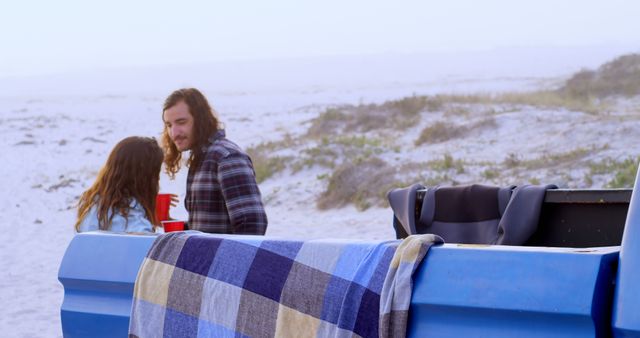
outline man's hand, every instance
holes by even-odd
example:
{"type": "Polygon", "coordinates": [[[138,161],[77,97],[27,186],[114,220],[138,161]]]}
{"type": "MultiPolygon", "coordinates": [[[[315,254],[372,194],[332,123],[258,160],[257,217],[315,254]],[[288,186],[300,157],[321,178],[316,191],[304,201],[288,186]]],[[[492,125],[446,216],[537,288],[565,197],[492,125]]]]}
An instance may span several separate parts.
{"type": "Polygon", "coordinates": [[[180,201],[178,195],[174,194],[170,194],[171,196],[171,207],[176,207],[180,201]]]}

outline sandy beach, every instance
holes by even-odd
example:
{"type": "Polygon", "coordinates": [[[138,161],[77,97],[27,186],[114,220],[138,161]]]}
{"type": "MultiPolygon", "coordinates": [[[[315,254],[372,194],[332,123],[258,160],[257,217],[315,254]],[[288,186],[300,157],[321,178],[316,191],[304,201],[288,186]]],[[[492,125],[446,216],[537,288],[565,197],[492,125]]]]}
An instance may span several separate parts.
{"type": "MultiPolygon", "coordinates": [[[[375,81],[363,75],[348,83],[320,78],[297,85],[294,78],[279,87],[269,85],[265,75],[245,89],[241,78],[227,85],[198,78],[187,81],[174,76],[159,85],[146,74],[133,82],[113,75],[105,84],[99,84],[104,74],[83,86],[84,80],[92,79],[91,75],[0,82],[4,95],[0,97],[0,142],[6,162],[0,169],[2,192],[0,196],[4,222],[0,222],[0,305],[0,330],[12,337],[57,337],[62,335],[59,314],[63,291],[57,279],[57,271],[67,245],[74,235],[75,207],[78,197],[92,182],[110,150],[122,138],[133,135],[159,137],[162,130],[161,109],[163,98],[170,90],[187,85],[198,86],[208,95],[226,126],[228,137],[244,148],[282,139],[286,134],[296,136],[304,133],[312,120],[328,107],[342,104],[379,103],[417,94],[515,91],[548,86],[580,67],[575,65],[550,77],[560,66],[538,71],[533,77],[522,70],[519,76],[504,79],[503,74],[469,77],[438,74],[418,82],[405,71],[405,78],[393,78],[390,70],[375,81]]],[[[640,123],[637,117],[637,103],[632,103],[630,109],[611,112],[612,119],[604,120],[591,119],[587,114],[565,111],[524,110],[530,121],[515,113],[498,115],[500,143],[491,143],[490,136],[482,134],[474,138],[417,149],[404,148],[393,156],[399,160],[410,157],[440,158],[446,152],[457,158],[469,158],[481,161],[520,149],[528,155],[550,151],[534,141],[542,130],[528,130],[526,126],[538,120],[548,121],[551,129],[547,134],[547,145],[569,151],[577,145],[608,144],[606,156],[619,158],[638,154],[629,152],[627,145],[639,143],[640,123]]],[[[328,173],[327,168],[312,167],[296,172],[284,170],[260,184],[269,220],[268,236],[304,238],[325,238],[394,239],[390,209],[375,206],[359,212],[353,205],[327,210],[317,210],[316,199],[326,187],[326,181],[318,178],[328,173]]],[[[184,169],[173,182],[161,174],[161,191],[175,193],[184,198],[186,174],[184,169]]],[[[425,125],[433,122],[435,118],[426,118],[399,141],[410,145],[425,125]]],[[[172,210],[172,217],[186,219],[186,210],[180,205],[172,210]]],[[[601,58],[584,66],[591,66],[607,59],[601,58]]],[[[575,177],[585,174],[577,167],[575,177]]],[[[475,177],[472,170],[467,177],[475,177]]]]}

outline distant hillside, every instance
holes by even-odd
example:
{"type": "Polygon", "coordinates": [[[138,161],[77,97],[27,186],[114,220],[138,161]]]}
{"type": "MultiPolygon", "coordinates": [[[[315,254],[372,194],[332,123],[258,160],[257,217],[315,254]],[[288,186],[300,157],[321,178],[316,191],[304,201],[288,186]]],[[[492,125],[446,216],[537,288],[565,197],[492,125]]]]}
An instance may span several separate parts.
{"type": "Polygon", "coordinates": [[[640,95],[640,54],[628,54],[617,58],[600,66],[596,71],[588,70],[583,70],[573,75],[559,91],[565,94],[573,97],[592,98],[603,98],[611,96],[623,96],[628,97],[640,95]]]}
{"type": "Polygon", "coordinates": [[[386,204],[386,191],[418,182],[428,186],[480,183],[497,185],[554,183],[563,188],[617,188],[633,186],[640,153],[632,145],[640,142],[640,97],[628,98],[640,94],[640,55],[633,54],[620,57],[599,67],[597,71],[581,71],[570,78],[561,88],[526,92],[483,93],[474,95],[442,94],[424,96],[416,95],[376,104],[370,103],[330,106],[305,123],[306,132],[295,135],[285,134],[280,140],[263,143],[247,149],[253,159],[259,182],[276,180],[273,196],[299,187],[294,177],[302,177],[306,187],[315,186],[322,190],[315,194],[316,206],[322,210],[351,204],[361,210],[386,204]]]}

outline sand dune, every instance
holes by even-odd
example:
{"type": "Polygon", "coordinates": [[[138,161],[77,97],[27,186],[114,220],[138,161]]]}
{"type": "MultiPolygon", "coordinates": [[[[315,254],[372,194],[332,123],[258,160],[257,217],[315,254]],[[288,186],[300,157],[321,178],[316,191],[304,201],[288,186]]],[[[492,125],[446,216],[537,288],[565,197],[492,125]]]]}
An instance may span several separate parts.
{"type": "MultiPolygon", "coordinates": [[[[36,80],[19,82],[13,90],[6,90],[0,100],[0,143],[5,161],[0,170],[2,193],[0,197],[4,221],[0,223],[0,262],[3,272],[0,277],[0,330],[11,337],[61,337],[59,311],[64,292],[57,280],[57,271],[65,249],[74,234],[75,205],[80,194],[90,184],[115,143],[126,136],[139,135],[159,137],[162,128],[161,111],[162,100],[169,90],[182,85],[200,85],[200,81],[186,83],[175,80],[143,87],[140,82],[117,84],[122,78],[114,77],[106,84],[87,83],[84,89],[80,80],[73,88],[63,83],[56,89],[56,78],[44,84],[36,80]]],[[[416,94],[480,91],[521,90],[548,84],[548,77],[472,78],[448,78],[442,74],[416,82],[414,76],[407,80],[393,79],[393,70],[386,70],[387,81],[367,82],[372,77],[363,77],[359,84],[332,85],[328,82],[316,85],[270,87],[264,77],[261,88],[243,89],[241,80],[233,82],[236,86],[226,90],[220,85],[202,85],[226,125],[228,137],[245,147],[280,139],[286,134],[294,136],[304,134],[310,120],[331,105],[379,102],[416,94]]],[[[391,225],[392,213],[386,208],[373,208],[361,213],[353,206],[323,211],[315,209],[315,201],[327,182],[316,178],[327,171],[320,168],[309,168],[295,173],[286,171],[260,183],[270,223],[267,235],[306,238],[336,237],[351,238],[390,239],[395,237],[391,225]]],[[[520,115],[506,113],[500,116],[502,143],[495,143],[480,134],[480,139],[443,143],[428,149],[429,156],[441,156],[446,150],[456,157],[472,154],[478,158],[492,158],[524,147],[529,155],[548,150],[536,139],[536,135],[553,140],[550,146],[562,144],[569,149],[575,145],[607,143],[610,156],[631,156],[629,145],[637,144],[640,133],[636,103],[631,103],[631,112],[614,113],[607,123],[600,124],[595,120],[580,120],[585,116],[573,112],[528,110],[527,119],[548,118],[549,130],[529,130],[532,121],[523,121],[520,115]],[[577,121],[590,127],[578,130],[577,121]]],[[[186,171],[182,171],[174,182],[162,175],[160,190],[184,195],[186,171]]],[[[410,144],[417,138],[421,128],[417,126],[398,141],[410,144]]],[[[171,212],[175,218],[186,218],[186,211],[180,206],[171,212]]],[[[406,150],[400,157],[421,156],[420,150],[406,150]]],[[[10,89],[11,81],[2,80],[0,88],[10,89]]],[[[422,124],[434,122],[426,118],[422,124]]]]}

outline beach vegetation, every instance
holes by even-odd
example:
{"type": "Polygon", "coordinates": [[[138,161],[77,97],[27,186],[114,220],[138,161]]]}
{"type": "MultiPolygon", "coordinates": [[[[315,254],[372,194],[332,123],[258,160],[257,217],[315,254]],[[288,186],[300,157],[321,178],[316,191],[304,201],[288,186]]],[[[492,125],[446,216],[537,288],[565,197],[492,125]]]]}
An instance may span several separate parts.
{"type": "Polygon", "coordinates": [[[365,210],[373,206],[384,206],[386,202],[386,194],[390,189],[398,187],[398,183],[395,177],[395,169],[380,158],[374,157],[368,159],[344,162],[335,169],[328,179],[328,183],[326,188],[317,199],[317,208],[324,209],[342,207],[352,203],[359,210],[365,210]]]}
{"type": "Polygon", "coordinates": [[[608,158],[598,162],[593,162],[589,164],[589,177],[600,175],[612,175],[613,177],[607,182],[606,187],[609,188],[632,188],[635,182],[636,175],[638,170],[638,164],[640,161],[640,156],[636,156],[634,157],[628,157],[618,161],[608,158]]]}
{"type": "Polygon", "coordinates": [[[257,183],[260,183],[282,171],[287,167],[287,164],[291,162],[293,158],[289,156],[269,156],[267,153],[258,151],[256,148],[250,148],[246,151],[251,158],[256,176],[257,183]]]}
{"type": "Polygon", "coordinates": [[[415,140],[414,145],[419,146],[425,144],[432,144],[444,142],[452,139],[465,137],[473,131],[481,131],[485,129],[497,127],[497,123],[494,117],[490,116],[477,121],[462,125],[457,125],[451,122],[444,120],[437,121],[423,129],[420,133],[419,137],[415,140]]]}
{"type": "Polygon", "coordinates": [[[576,73],[566,81],[566,83],[557,91],[569,97],[587,100],[594,98],[603,98],[611,96],[618,96],[631,97],[640,95],[640,54],[629,54],[618,57],[613,60],[602,65],[596,71],[592,70],[584,69],[576,73]]]}
{"type": "Polygon", "coordinates": [[[458,174],[464,173],[465,171],[464,165],[464,161],[460,159],[454,159],[452,155],[448,153],[445,153],[442,158],[443,159],[438,159],[427,162],[427,166],[434,170],[439,171],[445,171],[454,170],[458,174]]]}
{"type": "MultiPolygon", "coordinates": [[[[313,167],[321,167],[324,173],[314,176],[327,187],[317,201],[318,208],[332,208],[352,204],[361,210],[386,203],[386,193],[389,189],[417,182],[429,185],[468,183],[480,180],[498,182],[508,176],[534,184],[541,181],[558,180],[562,186],[574,186],[576,178],[584,185],[593,186],[595,181],[608,187],[630,187],[633,183],[639,158],[631,158],[615,161],[608,159],[597,162],[585,162],[591,158],[603,158],[598,154],[610,146],[583,145],[573,149],[564,146],[554,152],[537,152],[530,154],[511,152],[497,162],[468,161],[463,158],[455,158],[449,153],[437,156],[429,155],[427,161],[420,163],[408,163],[402,153],[415,151],[417,147],[434,150],[428,146],[458,139],[475,137],[489,130],[499,128],[499,121],[509,121],[514,117],[503,114],[547,109],[551,111],[564,110],[600,115],[595,117],[572,115],[581,121],[589,119],[634,119],[633,114],[614,115],[614,109],[634,109],[631,105],[620,108],[614,98],[640,95],[640,55],[633,54],[618,58],[594,70],[580,70],[554,89],[514,92],[463,94],[414,95],[380,103],[345,104],[328,107],[310,122],[306,133],[296,137],[288,135],[282,140],[264,143],[249,149],[255,165],[257,178],[261,182],[288,168],[294,173],[313,167]],[[392,166],[381,159],[390,155],[396,159],[392,166]],[[577,178],[575,168],[584,169],[584,163],[588,163],[587,173],[580,170],[577,178]],[[407,144],[405,135],[412,139],[417,132],[417,137],[407,144]],[[428,125],[420,122],[423,118],[430,118],[428,125]]],[[[536,123],[545,124],[541,114],[536,114],[536,123]]],[[[497,141],[491,137],[487,144],[494,145],[497,141]]]]}
{"type": "Polygon", "coordinates": [[[483,171],[482,171],[481,175],[484,179],[489,180],[489,181],[494,180],[499,177],[499,172],[497,169],[493,168],[488,168],[483,171]]]}
{"type": "Polygon", "coordinates": [[[590,155],[598,149],[595,147],[588,148],[584,147],[579,147],[569,151],[557,153],[546,153],[537,158],[524,160],[518,159],[518,166],[529,170],[533,170],[554,167],[568,164],[572,164],[590,155]]]}

